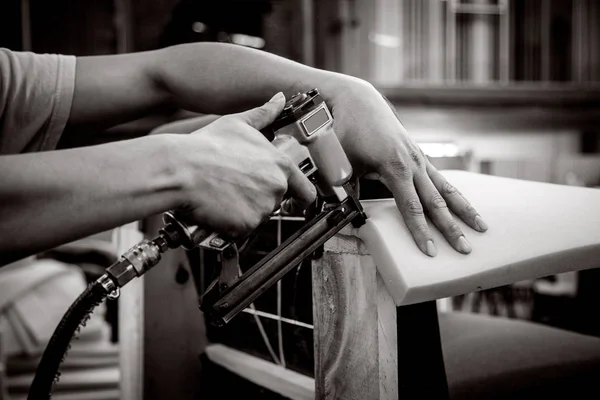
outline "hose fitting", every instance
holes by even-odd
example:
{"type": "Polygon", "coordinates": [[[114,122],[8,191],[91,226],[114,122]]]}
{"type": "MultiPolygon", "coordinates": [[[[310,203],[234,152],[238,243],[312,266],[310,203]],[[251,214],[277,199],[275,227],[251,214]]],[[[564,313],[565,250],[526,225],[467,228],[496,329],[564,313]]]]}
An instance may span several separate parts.
{"type": "Polygon", "coordinates": [[[155,240],[147,240],[145,239],[132,247],[120,257],[119,261],[107,269],[106,272],[117,287],[122,287],[133,279],[142,275],[158,263],[161,258],[161,247],[155,243],[155,240]]]}

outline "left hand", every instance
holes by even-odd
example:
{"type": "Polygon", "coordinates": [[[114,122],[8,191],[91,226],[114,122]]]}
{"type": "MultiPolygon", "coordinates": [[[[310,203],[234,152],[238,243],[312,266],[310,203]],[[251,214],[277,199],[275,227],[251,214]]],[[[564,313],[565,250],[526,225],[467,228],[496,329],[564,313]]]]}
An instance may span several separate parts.
{"type": "Polygon", "coordinates": [[[471,247],[460,227],[454,220],[450,210],[472,228],[480,232],[485,232],[488,228],[478,213],[467,200],[429,161],[420,148],[410,137],[393,110],[375,88],[363,81],[353,80],[344,89],[328,99],[334,118],[334,128],[352,164],[357,176],[380,180],[392,193],[408,228],[421,251],[432,257],[436,255],[436,247],[425,217],[426,213],[453,248],[462,253],[467,254],[471,252],[471,247]]]}

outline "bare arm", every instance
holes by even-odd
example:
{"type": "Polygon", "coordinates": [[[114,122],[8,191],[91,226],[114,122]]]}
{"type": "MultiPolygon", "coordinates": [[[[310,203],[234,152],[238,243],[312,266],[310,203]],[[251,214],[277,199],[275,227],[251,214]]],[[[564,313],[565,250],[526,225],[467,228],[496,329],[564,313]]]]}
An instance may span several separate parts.
{"type": "Polygon", "coordinates": [[[315,188],[291,160],[269,143],[259,131],[273,121],[283,108],[285,99],[280,95],[268,103],[240,114],[228,115],[190,135],[165,134],[85,148],[0,157],[0,222],[0,265],[79,238],[171,209],[177,209],[194,222],[233,237],[245,234],[271,213],[287,191],[305,207],[315,200],[315,188]]]}
{"type": "Polygon", "coordinates": [[[334,114],[334,127],[358,175],[364,174],[380,180],[391,190],[407,225],[417,245],[423,253],[435,257],[436,249],[429,225],[433,223],[456,250],[467,255],[472,250],[462,230],[455,222],[451,211],[468,224],[472,229],[482,232],[488,228],[477,212],[460,193],[430,164],[421,150],[411,138],[381,95],[368,83],[359,79],[308,67],[268,53],[232,45],[209,43],[196,43],[176,46],[151,52],[114,56],[83,58],[78,60],[75,94],[69,127],[72,132],[87,132],[76,127],[106,126],[137,117],[155,108],[168,105],[208,114],[227,114],[256,106],[278,91],[283,91],[287,96],[315,87],[319,88],[334,114]]]}
{"type": "Polygon", "coordinates": [[[172,145],[170,136],[159,136],[73,150],[67,150],[0,157],[0,169],[2,173],[2,184],[0,188],[0,220],[2,224],[0,243],[1,265],[67,242],[160,212],[176,205],[182,188],[182,181],[174,165],[164,154],[172,145]]]}
{"type": "Polygon", "coordinates": [[[260,105],[281,90],[287,96],[318,86],[322,90],[326,87],[333,87],[329,91],[339,90],[339,85],[334,85],[334,81],[355,80],[339,74],[311,68],[269,53],[234,45],[215,43],[192,43],[153,51],[118,55],[81,57],[77,58],[75,89],[72,108],[66,134],[87,135],[120,123],[138,118],[165,107],[177,107],[200,113],[221,115],[239,112],[260,105]]]}

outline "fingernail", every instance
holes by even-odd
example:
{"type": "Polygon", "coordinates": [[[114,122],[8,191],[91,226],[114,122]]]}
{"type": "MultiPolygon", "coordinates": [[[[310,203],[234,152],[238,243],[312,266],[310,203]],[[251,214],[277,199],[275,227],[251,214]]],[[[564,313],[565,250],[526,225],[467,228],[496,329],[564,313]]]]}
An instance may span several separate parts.
{"type": "Polygon", "coordinates": [[[284,98],[284,94],[281,92],[279,92],[273,96],[269,101],[270,102],[277,102],[284,98]]]}
{"type": "Polygon", "coordinates": [[[478,214],[475,218],[475,222],[477,226],[478,226],[480,230],[485,231],[489,228],[488,227],[487,225],[479,215],[478,214]]]}
{"type": "Polygon", "coordinates": [[[431,257],[435,257],[437,253],[436,248],[433,241],[432,240],[428,240],[427,242],[427,246],[426,251],[427,249],[427,254],[431,257]]]}
{"type": "Polygon", "coordinates": [[[464,236],[461,236],[458,241],[458,247],[461,252],[467,254],[465,253],[470,253],[472,249],[471,246],[464,236]]]}

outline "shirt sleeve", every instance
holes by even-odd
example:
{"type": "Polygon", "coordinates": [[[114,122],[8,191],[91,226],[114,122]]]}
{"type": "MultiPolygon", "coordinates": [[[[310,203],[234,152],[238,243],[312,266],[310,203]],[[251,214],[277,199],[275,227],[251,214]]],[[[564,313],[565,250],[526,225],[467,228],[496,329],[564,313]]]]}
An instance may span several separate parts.
{"type": "Polygon", "coordinates": [[[0,154],[12,154],[50,150],[55,149],[69,118],[74,90],[76,57],[53,54],[36,54],[28,52],[14,52],[0,47],[0,154]]]}

